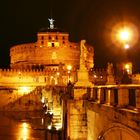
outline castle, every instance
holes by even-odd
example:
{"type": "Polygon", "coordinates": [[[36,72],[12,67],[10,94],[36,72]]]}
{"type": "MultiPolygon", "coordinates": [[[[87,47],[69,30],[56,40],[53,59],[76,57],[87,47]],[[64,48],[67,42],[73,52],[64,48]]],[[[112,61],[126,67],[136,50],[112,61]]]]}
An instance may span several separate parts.
{"type": "MultiPolygon", "coordinates": [[[[79,67],[80,49],[80,43],[70,42],[69,39],[69,34],[61,31],[58,29],[54,28],[52,23],[50,23],[50,27],[46,29],[41,29],[37,34],[37,42],[33,43],[22,44],[11,47],[10,52],[10,69],[8,69],[0,70],[0,83],[3,85],[12,85],[12,86],[18,83],[24,86],[27,86],[31,84],[37,86],[35,85],[52,84],[60,84],[60,82],[66,85],[70,79],[73,83],[76,81],[76,71],[79,67]]],[[[86,61],[86,65],[88,69],[89,70],[93,68],[94,60],[93,62],[94,52],[93,47],[87,44],[86,44],[88,52],[88,53],[86,61]]]]}
{"type": "Polygon", "coordinates": [[[33,110],[38,109],[39,105],[36,101],[43,102],[48,108],[45,112],[52,114],[53,112],[52,124],[45,127],[48,131],[53,128],[56,130],[62,130],[63,134],[63,139],[72,140],[127,140],[140,140],[140,96],[139,75],[132,75],[132,66],[126,68],[126,70],[132,79],[133,84],[116,84],[116,80],[114,76],[113,68],[113,64],[109,62],[106,70],[101,69],[93,71],[94,63],[94,49],[83,40],[79,43],[69,42],[69,34],[54,28],[53,19],[49,19],[50,23],[50,28],[40,30],[37,34],[37,42],[33,43],[17,45],[12,47],[10,50],[10,69],[0,69],[0,84],[1,88],[0,93],[1,97],[0,104],[0,109],[19,111],[20,109],[25,110],[33,110]]]}

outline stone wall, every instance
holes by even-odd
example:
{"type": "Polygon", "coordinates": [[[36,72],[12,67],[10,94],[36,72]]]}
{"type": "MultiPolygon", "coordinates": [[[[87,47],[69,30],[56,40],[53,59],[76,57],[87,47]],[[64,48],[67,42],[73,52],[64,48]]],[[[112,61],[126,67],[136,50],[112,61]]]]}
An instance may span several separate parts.
{"type": "MultiPolygon", "coordinates": [[[[54,85],[66,85],[68,82],[69,75],[68,75],[67,71],[62,70],[62,71],[58,69],[51,69],[39,70],[23,69],[24,70],[18,69],[0,69],[0,85],[3,86],[15,87],[16,86],[37,86],[54,85]]],[[[71,71],[71,80],[73,83],[76,79],[76,71],[71,71]]]]}
{"type": "Polygon", "coordinates": [[[82,100],[69,100],[68,105],[68,136],[70,139],[71,140],[86,140],[87,138],[87,124],[86,120],[87,122],[86,113],[86,109],[84,105],[84,101],[82,100]]]}
{"type": "Polygon", "coordinates": [[[105,140],[139,140],[140,138],[140,118],[139,120],[140,113],[139,113],[136,111],[126,110],[128,109],[116,108],[112,107],[88,102],[87,105],[87,115],[88,133],[88,140],[98,140],[96,139],[105,140]]]}
{"type": "MultiPolygon", "coordinates": [[[[38,32],[37,35],[37,42],[24,44],[21,44],[11,47],[10,52],[10,62],[11,68],[30,69],[32,69],[36,67],[41,68],[47,67],[46,66],[46,65],[63,63],[66,66],[70,64],[75,68],[79,67],[80,49],[79,45],[78,43],[70,42],[68,37],[69,35],[68,33],[52,32],[38,32]]],[[[87,56],[87,65],[88,69],[93,68],[94,62],[93,60],[94,56],[94,51],[93,47],[87,44],[88,55],[87,56]]]]}

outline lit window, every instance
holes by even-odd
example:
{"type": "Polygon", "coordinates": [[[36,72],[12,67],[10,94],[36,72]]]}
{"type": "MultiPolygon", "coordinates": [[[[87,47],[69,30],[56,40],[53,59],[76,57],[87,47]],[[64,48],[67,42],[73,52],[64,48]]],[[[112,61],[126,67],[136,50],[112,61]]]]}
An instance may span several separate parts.
{"type": "Polygon", "coordinates": [[[53,42],[55,39],[53,36],[52,38],[53,42]]]}
{"type": "Polygon", "coordinates": [[[55,47],[59,47],[59,42],[55,42],[55,47]]]}
{"type": "Polygon", "coordinates": [[[48,47],[51,47],[52,46],[51,42],[48,42],[48,47]]]}

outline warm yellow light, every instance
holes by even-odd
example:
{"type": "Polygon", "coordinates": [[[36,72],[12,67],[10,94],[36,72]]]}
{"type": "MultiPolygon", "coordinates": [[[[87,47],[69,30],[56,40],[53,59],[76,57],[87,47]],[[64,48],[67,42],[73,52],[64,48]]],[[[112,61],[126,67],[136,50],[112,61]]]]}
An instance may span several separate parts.
{"type": "Polygon", "coordinates": [[[18,131],[18,134],[17,137],[18,135],[17,139],[27,140],[30,136],[30,127],[31,127],[28,123],[24,122],[25,123],[20,124],[18,131]]]}
{"type": "Polygon", "coordinates": [[[71,70],[72,68],[71,64],[70,66],[69,64],[67,67],[67,70],[71,70]]]}
{"type": "Polygon", "coordinates": [[[58,77],[60,74],[59,72],[56,73],[58,77]]]}
{"type": "Polygon", "coordinates": [[[48,126],[49,131],[52,127],[52,125],[48,125],[48,126]]]}
{"type": "Polygon", "coordinates": [[[28,93],[26,92],[30,92],[29,91],[28,87],[21,87],[22,91],[28,93]]]}
{"type": "Polygon", "coordinates": [[[132,74],[132,63],[128,63],[124,64],[124,69],[128,74],[132,74]]]}
{"type": "Polygon", "coordinates": [[[42,97],[41,102],[44,103],[45,103],[45,99],[46,98],[42,97]]]}
{"type": "Polygon", "coordinates": [[[129,69],[130,68],[129,64],[126,64],[125,67],[125,69],[129,69]]]}
{"type": "Polygon", "coordinates": [[[52,43],[50,42],[48,42],[48,47],[51,47],[52,45],[52,43]]]}
{"type": "Polygon", "coordinates": [[[94,78],[97,78],[97,75],[95,73],[94,78]]]}
{"type": "Polygon", "coordinates": [[[55,47],[59,47],[59,42],[55,42],[55,47]]]}
{"type": "Polygon", "coordinates": [[[129,49],[130,48],[129,44],[125,44],[124,47],[125,49],[129,49]]]}
{"type": "Polygon", "coordinates": [[[55,77],[52,76],[49,78],[53,79],[55,77]]]}
{"type": "Polygon", "coordinates": [[[56,130],[58,130],[62,129],[62,128],[61,124],[60,126],[55,126],[56,130]]]}
{"type": "Polygon", "coordinates": [[[34,88],[23,86],[24,87],[19,87],[18,91],[22,94],[27,94],[33,90],[34,88]]]}
{"type": "Polygon", "coordinates": [[[137,27],[132,23],[126,22],[119,22],[119,23],[115,25],[112,29],[111,36],[112,41],[115,45],[116,46],[124,47],[126,49],[130,48],[131,45],[131,47],[134,46],[136,44],[139,38],[139,35],[137,27]]]}
{"type": "Polygon", "coordinates": [[[131,33],[130,29],[124,28],[125,29],[121,29],[119,32],[119,35],[120,41],[129,41],[131,34],[131,33]]]}

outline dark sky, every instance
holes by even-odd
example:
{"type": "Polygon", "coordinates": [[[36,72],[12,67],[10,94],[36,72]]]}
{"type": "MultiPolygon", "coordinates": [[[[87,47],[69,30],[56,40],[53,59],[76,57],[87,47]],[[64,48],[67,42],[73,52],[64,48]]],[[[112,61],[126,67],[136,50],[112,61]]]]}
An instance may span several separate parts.
{"type": "Polygon", "coordinates": [[[127,53],[128,58],[134,63],[134,71],[140,70],[140,38],[138,41],[131,49],[126,52],[124,52],[117,47],[112,43],[110,35],[113,27],[119,22],[129,22],[133,24],[137,27],[139,33],[140,29],[140,0],[49,0],[51,1],[45,0],[5,0],[0,3],[0,56],[0,67],[7,67],[9,64],[9,48],[14,45],[17,44],[36,41],[36,33],[40,28],[48,26],[48,19],[51,15],[55,20],[55,25],[60,28],[61,28],[70,33],[70,41],[78,42],[82,39],[86,39],[88,43],[94,46],[95,52],[95,67],[105,67],[107,62],[112,62],[116,63],[124,60],[123,53],[127,53]]]}

